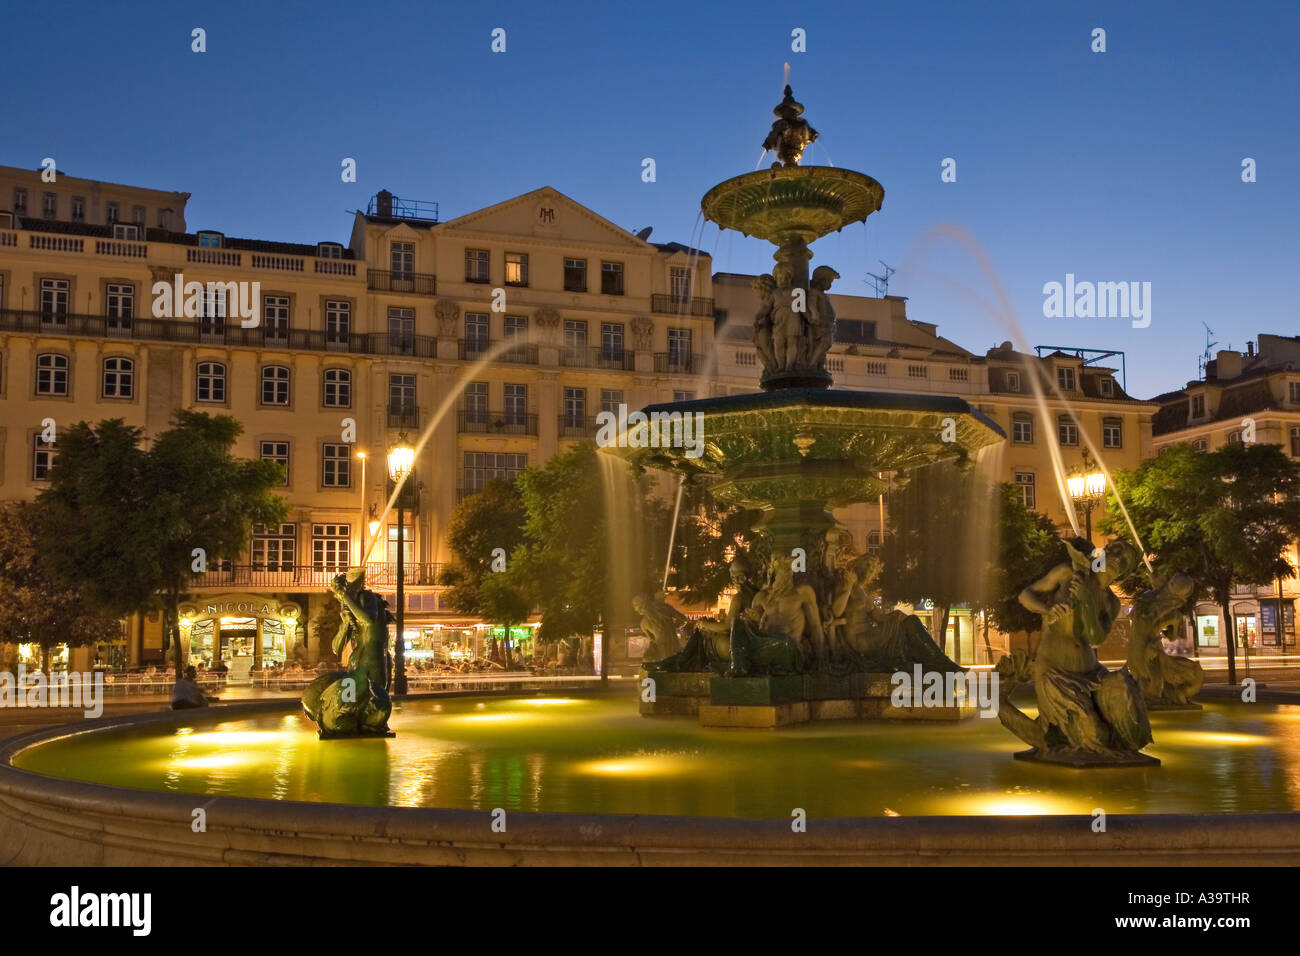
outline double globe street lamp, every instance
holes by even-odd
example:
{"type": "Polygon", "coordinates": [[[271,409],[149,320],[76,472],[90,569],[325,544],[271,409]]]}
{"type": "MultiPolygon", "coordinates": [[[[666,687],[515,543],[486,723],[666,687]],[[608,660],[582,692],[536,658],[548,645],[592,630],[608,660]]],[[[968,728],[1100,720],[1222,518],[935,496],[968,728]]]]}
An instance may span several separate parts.
{"type": "Polygon", "coordinates": [[[1089,456],[1085,453],[1082,467],[1074,470],[1066,477],[1067,490],[1077,510],[1084,515],[1086,524],[1085,536],[1091,545],[1091,516],[1093,508],[1105,497],[1107,484],[1105,474],[1098,470],[1092,470],[1092,463],[1089,456]]]}
{"type": "Polygon", "coordinates": [[[399,434],[398,441],[386,452],[389,477],[394,483],[397,502],[397,548],[396,638],[395,642],[393,694],[407,694],[407,683],[405,671],[405,641],[404,612],[405,606],[404,577],[405,523],[404,519],[405,487],[403,483],[412,472],[415,453],[404,434],[399,434]]]}

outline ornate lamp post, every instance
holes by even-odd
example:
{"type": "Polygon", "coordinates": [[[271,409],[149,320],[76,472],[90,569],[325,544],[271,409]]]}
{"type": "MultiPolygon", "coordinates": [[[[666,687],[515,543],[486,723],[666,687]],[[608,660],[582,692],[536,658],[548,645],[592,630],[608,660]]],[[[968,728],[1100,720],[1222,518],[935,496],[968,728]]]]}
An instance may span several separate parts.
{"type": "Polygon", "coordinates": [[[1104,498],[1106,491],[1106,476],[1101,471],[1092,469],[1092,462],[1085,451],[1082,466],[1074,470],[1066,479],[1067,489],[1077,510],[1084,514],[1086,525],[1085,537],[1091,544],[1091,513],[1096,504],[1104,498]]]}
{"type": "Polygon", "coordinates": [[[404,607],[405,603],[404,584],[404,481],[413,469],[414,452],[404,433],[399,435],[397,442],[388,450],[387,459],[389,475],[397,490],[397,509],[398,521],[397,544],[397,582],[396,639],[395,644],[393,693],[404,695],[407,691],[404,651],[404,607]]]}

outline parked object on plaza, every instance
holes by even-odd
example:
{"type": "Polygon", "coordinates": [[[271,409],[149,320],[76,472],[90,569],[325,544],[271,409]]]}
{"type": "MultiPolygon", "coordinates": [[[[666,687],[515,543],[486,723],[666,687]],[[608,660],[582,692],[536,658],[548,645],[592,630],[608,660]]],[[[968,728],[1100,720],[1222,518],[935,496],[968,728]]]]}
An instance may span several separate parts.
{"type": "Polygon", "coordinates": [[[1129,543],[1119,538],[1106,546],[1104,568],[1094,571],[1091,544],[1082,538],[1065,542],[1070,558],[1021,591],[1020,603],[1042,618],[1041,637],[1032,660],[1022,649],[1000,659],[995,667],[1001,677],[999,717],[1004,726],[1033,749],[1015,754],[1016,758],[1063,764],[1079,768],[1159,765],[1159,760],[1140,752],[1153,738],[1143,694],[1136,679],[1125,670],[1112,671],[1101,665],[1095,650],[1109,635],[1120,610],[1120,601],[1110,588],[1113,582],[1136,567],[1139,555],[1129,543]],[[1018,685],[1033,680],[1038,706],[1038,718],[1031,718],[1012,703],[1009,697],[1018,685]]]}
{"type": "Polygon", "coordinates": [[[173,710],[207,707],[208,701],[197,682],[197,672],[195,666],[186,666],[183,676],[175,681],[173,688],[171,700],[171,706],[173,710]]]}
{"type": "Polygon", "coordinates": [[[385,600],[364,586],[365,567],[355,567],[334,579],[331,588],[334,596],[341,606],[341,626],[332,643],[332,651],[339,656],[345,647],[349,648],[347,669],[324,674],[312,681],[302,694],[303,709],[318,726],[320,739],[344,737],[395,736],[387,727],[392,707],[390,692],[392,665],[388,647],[388,625],[393,619],[385,600]]]}
{"type": "Polygon", "coordinates": [[[1153,577],[1152,587],[1134,598],[1132,614],[1133,627],[1129,642],[1126,667],[1138,682],[1149,709],[1200,709],[1193,699],[1203,686],[1205,675],[1200,663],[1193,659],[1169,655],[1164,648],[1161,636],[1166,627],[1180,623],[1186,618],[1186,607],[1194,589],[1194,581],[1184,574],[1176,573],[1166,577],[1153,577]]]}

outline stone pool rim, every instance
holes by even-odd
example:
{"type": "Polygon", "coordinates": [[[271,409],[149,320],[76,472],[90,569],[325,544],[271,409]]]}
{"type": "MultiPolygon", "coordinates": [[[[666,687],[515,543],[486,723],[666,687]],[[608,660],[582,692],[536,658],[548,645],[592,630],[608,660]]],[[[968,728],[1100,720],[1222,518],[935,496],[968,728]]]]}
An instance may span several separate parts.
{"type": "MultiPolygon", "coordinates": [[[[1108,814],[1106,833],[1092,833],[1090,815],[809,818],[806,833],[794,833],[786,820],[611,814],[508,813],[506,833],[492,833],[490,811],[348,805],[150,791],[51,777],[14,767],[13,759],[25,750],[63,738],[125,727],[169,727],[299,711],[296,699],[223,704],[203,712],[175,711],[120,716],[27,732],[0,742],[0,864],[97,866],[356,865],[551,865],[574,866],[697,865],[1102,865],[1295,865],[1300,863],[1300,812],[1237,814],[1108,814]],[[207,832],[193,832],[194,809],[205,809],[207,832]]],[[[526,690],[410,694],[405,700],[457,697],[528,697],[526,690]]],[[[1300,703],[1300,694],[1274,693],[1268,703],[1300,703]]],[[[592,689],[555,688],[566,696],[595,696],[592,689]]]]}

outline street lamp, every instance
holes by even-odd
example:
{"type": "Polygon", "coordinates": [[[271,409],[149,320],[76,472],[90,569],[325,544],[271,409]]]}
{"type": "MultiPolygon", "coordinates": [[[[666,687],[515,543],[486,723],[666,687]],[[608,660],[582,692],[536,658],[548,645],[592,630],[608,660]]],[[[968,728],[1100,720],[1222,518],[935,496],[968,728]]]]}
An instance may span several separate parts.
{"type": "Polygon", "coordinates": [[[1066,479],[1067,488],[1077,510],[1084,514],[1086,523],[1085,537],[1091,545],[1091,513],[1097,502],[1104,498],[1106,491],[1106,475],[1099,471],[1088,471],[1091,463],[1086,454],[1082,468],[1074,470],[1066,479]]]}
{"type": "Polygon", "coordinates": [[[387,459],[389,476],[395,485],[397,501],[398,528],[397,537],[397,587],[396,636],[394,660],[394,676],[393,689],[395,694],[405,694],[407,690],[404,650],[405,639],[404,628],[404,607],[405,603],[404,584],[404,481],[412,471],[415,452],[402,432],[395,444],[388,450],[387,459]]]}
{"type": "MultiPolygon", "coordinates": [[[[355,454],[356,458],[360,461],[360,489],[362,502],[363,514],[365,509],[366,491],[365,474],[367,455],[365,451],[358,450],[355,454]]],[[[364,532],[361,532],[362,538],[360,546],[359,563],[364,564],[366,555],[366,541],[364,537],[364,532]]],[[[373,539],[373,529],[372,531],[372,541],[373,539]]]]}

